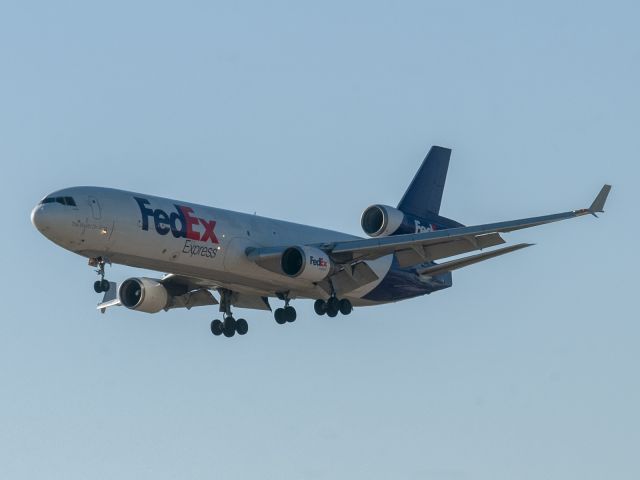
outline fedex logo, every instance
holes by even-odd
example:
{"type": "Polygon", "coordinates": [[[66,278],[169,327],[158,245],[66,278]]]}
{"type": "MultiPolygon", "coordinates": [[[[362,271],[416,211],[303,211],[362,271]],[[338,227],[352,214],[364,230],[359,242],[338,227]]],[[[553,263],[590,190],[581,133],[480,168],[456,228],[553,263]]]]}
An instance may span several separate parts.
{"type": "Polygon", "coordinates": [[[437,229],[436,225],[432,224],[428,224],[427,227],[423,226],[421,222],[418,220],[414,220],[415,229],[415,233],[423,233],[430,232],[438,230],[437,229]]]}
{"type": "Polygon", "coordinates": [[[167,235],[170,231],[175,238],[184,238],[204,242],[208,241],[215,244],[219,243],[214,231],[216,223],[216,221],[203,219],[193,215],[193,209],[189,207],[174,204],[176,211],[168,213],[160,209],[153,209],[149,207],[150,203],[147,199],[134,197],[140,209],[142,220],[142,230],[149,231],[149,219],[152,218],[156,232],[161,235],[167,235]]]}
{"type": "Polygon", "coordinates": [[[309,261],[312,266],[314,266],[318,267],[322,269],[326,269],[328,267],[328,263],[327,260],[321,257],[317,258],[313,256],[309,256],[309,261]]]}

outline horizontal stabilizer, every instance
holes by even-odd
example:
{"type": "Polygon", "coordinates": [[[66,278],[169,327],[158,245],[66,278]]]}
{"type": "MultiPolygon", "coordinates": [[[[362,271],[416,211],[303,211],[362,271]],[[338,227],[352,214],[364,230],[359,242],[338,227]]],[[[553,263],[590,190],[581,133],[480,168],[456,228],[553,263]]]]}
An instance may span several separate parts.
{"type": "Polygon", "coordinates": [[[424,276],[433,276],[458,269],[512,252],[534,245],[533,244],[523,243],[515,245],[467,257],[446,262],[419,270],[418,273],[424,276]]]}

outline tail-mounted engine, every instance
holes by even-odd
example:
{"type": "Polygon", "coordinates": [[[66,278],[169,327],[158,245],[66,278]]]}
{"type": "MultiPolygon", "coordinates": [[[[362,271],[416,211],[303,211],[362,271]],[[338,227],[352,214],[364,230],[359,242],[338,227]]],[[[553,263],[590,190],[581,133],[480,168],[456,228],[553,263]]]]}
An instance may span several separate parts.
{"type": "Polygon", "coordinates": [[[371,237],[387,236],[392,235],[397,232],[402,227],[405,222],[405,214],[398,209],[385,205],[376,204],[369,207],[363,212],[361,219],[361,225],[365,233],[371,237]]]}
{"type": "Polygon", "coordinates": [[[166,308],[169,304],[170,296],[166,288],[156,280],[144,277],[140,278],[130,278],[121,283],[118,292],[118,297],[122,305],[133,310],[149,313],[156,313],[166,308]]]}
{"type": "Polygon", "coordinates": [[[450,219],[434,214],[425,218],[419,217],[405,213],[399,209],[385,205],[377,204],[369,207],[363,212],[361,219],[361,226],[365,233],[371,237],[381,237],[395,235],[419,233],[452,228],[463,227],[463,225],[450,219]]]}

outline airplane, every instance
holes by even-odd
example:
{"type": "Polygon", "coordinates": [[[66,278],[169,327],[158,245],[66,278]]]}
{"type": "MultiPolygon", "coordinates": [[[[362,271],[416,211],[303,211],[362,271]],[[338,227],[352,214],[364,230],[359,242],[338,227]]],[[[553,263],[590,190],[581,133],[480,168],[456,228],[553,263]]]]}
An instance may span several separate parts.
{"type": "Polygon", "coordinates": [[[212,320],[210,328],[213,335],[229,337],[248,333],[247,320],[233,317],[232,308],[240,308],[272,311],[278,325],[294,322],[298,314],[290,302],[296,299],[313,299],[315,313],[332,317],[351,314],[353,308],[383,304],[421,296],[452,287],[452,271],[531,246],[527,242],[460,257],[465,254],[504,244],[503,233],[602,212],[611,187],[605,184],[589,207],[555,214],[473,226],[466,226],[439,214],[451,153],[450,149],[433,145],[397,206],[375,204],[365,209],[361,217],[361,226],[369,239],[335,231],[149,195],[108,188],[83,186],[62,189],[48,195],[37,204],[31,214],[31,222],[47,238],[58,245],[89,260],[100,278],[94,283],[94,292],[105,294],[97,307],[103,314],[110,307],[121,306],[140,312],[155,313],[172,309],[218,305],[222,318],[212,320]],[[131,277],[118,284],[105,279],[105,267],[114,263],[166,273],[157,278],[131,277]],[[283,302],[283,306],[272,310],[271,299],[283,302]]]}

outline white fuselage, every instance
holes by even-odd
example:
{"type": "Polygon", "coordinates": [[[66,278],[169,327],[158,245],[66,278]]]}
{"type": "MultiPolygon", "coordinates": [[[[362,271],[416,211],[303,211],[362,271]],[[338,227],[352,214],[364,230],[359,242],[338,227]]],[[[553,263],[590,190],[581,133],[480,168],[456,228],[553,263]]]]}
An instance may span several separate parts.
{"type": "MultiPolygon", "coordinates": [[[[334,231],[148,195],[107,188],[93,187],[73,187],[53,193],[35,207],[32,213],[32,221],[40,231],[52,241],[73,252],[88,258],[102,257],[113,263],[205,279],[237,292],[273,296],[281,292],[289,292],[292,297],[327,298],[327,293],[312,282],[272,272],[261,267],[247,258],[246,251],[250,248],[275,247],[330,243],[359,238],[354,236],[334,231]]],[[[379,279],[347,294],[354,304],[362,305],[372,303],[360,299],[379,284],[391,267],[392,256],[387,256],[368,263],[378,275],[379,279]]]]}

